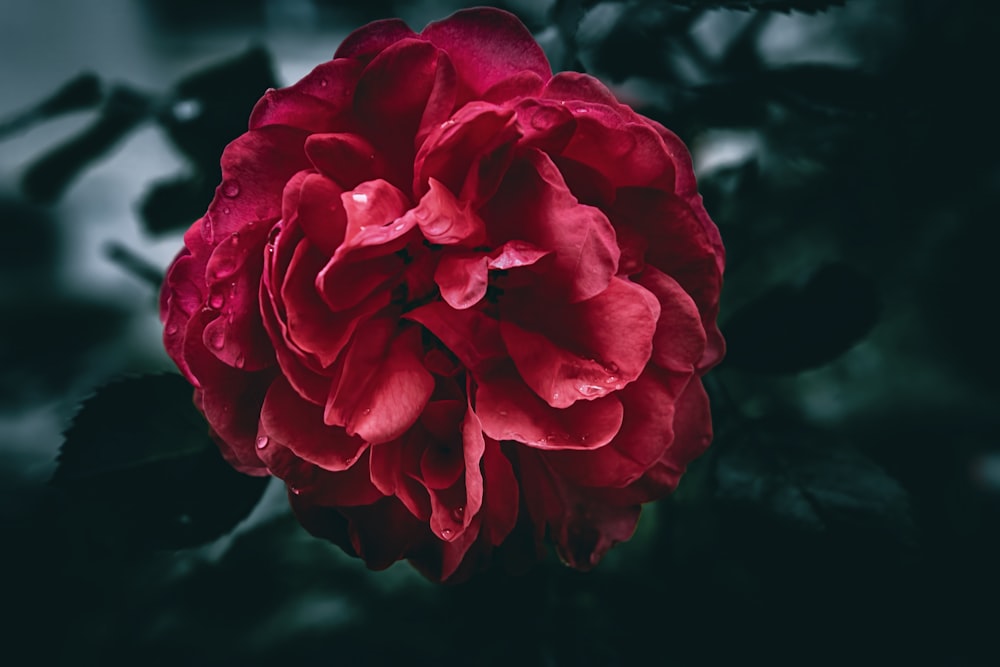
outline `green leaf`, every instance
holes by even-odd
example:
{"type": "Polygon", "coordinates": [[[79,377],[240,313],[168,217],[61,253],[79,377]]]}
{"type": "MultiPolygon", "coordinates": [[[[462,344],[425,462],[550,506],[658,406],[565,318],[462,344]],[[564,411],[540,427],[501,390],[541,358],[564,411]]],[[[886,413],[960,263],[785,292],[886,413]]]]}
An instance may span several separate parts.
{"type": "Polygon", "coordinates": [[[728,9],[748,11],[755,10],[770,10],[784,12],[797,11],[807,13],[814,13],[826,10],[835,6],[842,6],[846,0],[671,0],[672,3],[701,10],[728,9]]]}
{"type": "Polygon", "coordinates": [[[267,479],[241,475],[224,462],[210,436],[207,424],[191,402],[192,388],[186,380],[176,375],[156,375],[123,380],[105,386],[85,401],[66,434],[52,482],[84,502],[93,502],[97,511],[109,513],[126,532],[128,541],[160,548],[182,548],[207,542],[229,531],[253,509],[263,492],[267,479]]]}

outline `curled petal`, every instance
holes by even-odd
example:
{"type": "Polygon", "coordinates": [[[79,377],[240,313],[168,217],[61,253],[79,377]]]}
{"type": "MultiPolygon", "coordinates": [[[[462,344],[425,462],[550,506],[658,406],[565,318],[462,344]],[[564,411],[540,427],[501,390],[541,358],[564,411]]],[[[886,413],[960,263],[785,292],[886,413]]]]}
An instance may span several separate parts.
{"type": "Polygon", "coordinates": [[[455,310],[445,303],[439,302],[432,302],[406,313],[405,318],[421,324],[439,339],[462,362],[463,366],[475,374],[485,370],[505,358],[507,354],[500,332],[499,321],[475,309],[455,310]]]}
{"type": "Polygon", "coordinates": [[[341,189],[353,189],[363,182],[387,177],[390,173],[390,167],[379,151],[366,139],[358,134],[348,133],[313,134],[305,141],[305,151],[313,165],[325,175],[337,183],[341,189]]]}
{"type": "Polygon", "coordinates": [[[484,254],[470,253],[453,253],[444,256],[439,262],[435,271],[434,279],[440,290],[442,298],[454,309],[459,310],[474,306],[486,295],[488,279],[488,259],[484,254]]]}
{"type": "Polygon", "coordinates": [[[268,90],[254,108],[248,124],[251,130],[273,125],[281,125],[299,128],[315,132],[328,132],[347,123],[343,113],[348,110],[362,68],[360,63],[348,60],[334,60],[318,66],[297,83],[285,88],[268,90]]]}
{"type": "Polygon", "coordinates": [[[374,21],[354,31],[346,37],[334,54],[335,59],[352,59],[368,62],[387,47],[401,40],[411,38],[417,35],[402,20],[393,18],[374,21]]]}
{"type": "Polygon", "coordinates": [[[263,433],[256,442],[257,449],[266,449],[272,439],[285,446],[300,458],[332,472],[345,470],[353,465],[368,447],[368,443],[358,437],[348,436],[343,428],[327,426],[323,420],[323,408],[303,400],[284,378],[279,377],[272,384],[267,393],[261,411],[261,429],[263,433]]]}
{"type": "Polygon", "coordinates": [[[481,379],[476,394],[476,410],[482,422],[484,433],[496,440],[514,440],[534,448],[555,450],[568,449],[594,449],[604,446],[614,438],[622,424],[623,410],[621,402],[612,394],[586,403],[576,403],[564,409],[556,409],[544,402],[516,375],[498,373],[494,376],[481,379]]]}
{"type": "Polygon", "coordinates": [[[431,243],[443,245],[451,245],[458,244],[469,247],[474,247],[486,242],[486,231],[484,222],[475,212],[469,202],[458,200],[451,191],[434,178],[429,178],[427,190],[416,207],[407,212],[403,219],[417,225],[425,238],[431,243]]]}

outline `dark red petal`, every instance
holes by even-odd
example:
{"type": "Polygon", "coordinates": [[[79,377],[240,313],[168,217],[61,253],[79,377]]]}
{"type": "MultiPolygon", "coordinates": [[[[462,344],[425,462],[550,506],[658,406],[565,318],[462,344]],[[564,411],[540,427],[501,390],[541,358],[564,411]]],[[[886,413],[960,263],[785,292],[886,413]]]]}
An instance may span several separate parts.
{"type": "Polygon", "coordinates": [[[335,59],[350,58],[368,62],[377,54],[397,41],[417,36],[401,19],[394,18],[374,21],[354,31],[346,37],[334,54],[335,59]]]}
{"type": "Polygon", "coordinates": [[[469,97],[479,97],[492,86],[520,72],[531,71],[544,80],[551,78],[551,69],[543,51],[525,27],[513,14],[493,8],[476,8],[459,11],[447,18],[430,24],[422,31],[421,36],[447,52],[454,64],[460,80],[469,92],[469,97]]]}
{"type": "Polygon", "coordinates": [[[423,366],[418,328],[411,328],[400,333],[395,332],[396,323],[386,319],[374,319],[361,328],[349,347],[340,381],[327,403],[325,419],[328,424],[343,425],[349,434],[356,434],[373,444],[388,442],[398,437],[414,424],[429,399],[434,387],[434,378],[423,366]]]}
{"type": "Polygon", "coordinates": [[[227,460],[240,471],[258,471],[262,466],[256,452],[257,421],[266,391],[274,375],[270,370],[250,373],[234,369],[220,362],[202,343],[203,330],[207,323],[218,315],[207,307],[195,314],[189,322],[185,339],[184,356],[201,388],[196,392],[197,404],[204,414],[212,429],[228,446],[223,452],[228,453],[227,460]]]}
{"type": "Polygon", "coordinates": [[[259,436],[256,444],[259,450],[266,448],[272,439],[285,446],[301,459],[337,473],[353,466],[369,445],[360,438],[347,435],[343,428],[327,426],[323,420],[323,408],[303,400],[283,377],[278,377],[272,384],[265,398],[260,415],[263,435],[259,436]]]}
{"type": "Polygon", "coordinates": [[[419,39],[404,39],[394,43],[383,50],[368,64],[359,81],[354,100],[354,113],[366,136],[370,137],[391,164],[412,165],[415,149],[414,140],[436,81],[439,60],[447,57],[431,44],[419,39]]]}
{"type": "Polygon", "coordinates": [[[415,518],[398,499],[389,497],[367,506],[346,509],[341,512],[349,518],[349,533],[353,549],[365,562],[368,567],[375,570],[384,569],[403,557],[411,547],[424,539],[427,532],[426,525],[415,518]]]}
{"type": "Polygon", "coordinates": [[[498,373],[487,378],[480,379],[476,397],[476,411],[482,421],[484,433],[496,440],[513,440],[540,449],[554,450],[569,449],[593,449],[606,445],[617,433],[622,423],[623,411],[621,403],[613,394],[584,403],[576,403],[564,409],[553,408],[543,401],[518,377],[511,373],[498,373]]]}
{"type": "Polygon", "coordinates": [[[646,186],[672,191],[675,179],[675,168],[673,160],[666,150],[662,138],[654,129],[641,119],[625,120],[615,108],[588,102],[569,102],[566,107],[573,113],[576,120],[576,133],[561,154],[568,158],[589,166],[601,172],[615,187],[646,186]]]}
{"type": "Polygon", "coordinates": [[[442,490],[429,489],[431,500],[432,513],[430,519],[430,529],[443,540],[449,542],[458,541],[469,528],[482,507],[484,487],[480,464],[485,450],[485,442],[480,421],[469,405],[465,417],[461,423],[462,452],[464,464],[464,478],[460,480],[450,489],[442,490]]]}
{"type": "Polygon", "coordinates": [[[516,523],[519,503],[518,482],[510,462],[502,452],[499,445],[491,439],[486,441],[483,459],[484,498],[482,531],[489,543],[495,546],[500,545],[513,529],[516,523]]]}
{"type": "Polygon", "coordinates": [[[185,247],[181,250],[168,269],[160,296],[160,317],[164,324],[164,333],[163,338],[166,351],[184,375],[193,385],[198,386],[198,382],[192,373],[184,356],[185,339],[190,319],[204,304],[207,298],[207,287],[205,283],[205,269],[211,249],[205,242],[201,234],[201,220],[192,225],[185,234],[185,247]]]}
{"type": "Polygon", "coordinates": [[[656,296],[661,306],[661,315],[657,323],[653,346],[652,362],[666,369],[682,373],[692,373],[705,352],[706,338],[697,306],[691,298],[674,279],[653,267],[647,267],[638,278],[638,282],[656,296]]]}
{"type": "Polygon", "coordinates": [[[347,217],[341,201],[342,188],[336,183],[320,174],[310,174],[303,179],[300,187],[296,213],[299,225],[307,238],[322,253],[331,257],[344,239],[347,222],[347,217]]]}
{"type": "Polygon", "coordinates": [[[653,336],[661,309],[655,298],[641,286],[616,277],[603,292],[592,298],[575,304],[552,304],[536,300],[506,301],[502,310],[501,333],[519,373],[538,396],[555,408],[565,408],[581,399],[593,400],[618,390],[638,377],[649,359],[653,349],[653,336]],[[522,322],[542,331],[531,331],[520,326],[522,322]]]}
{"type": "Polygon", "coordinates": [[[615,239],[615,231],[608,219],[599,209],[581,204],[570,192],[558,169],[545,153],[532,149],[525,152],[525,159],[514,161],[497,194],[481,212],[490,230],[491,237],[497,244],[510,240],[523,240],[553,253],[545,279],[552,284],[545,286],[572,302],[581,301],[592,297],[606,289],[616,272],[620,252],[615,239]]]}
{"type": "Polygon", "coordinates": [[[597,565],[605,553],[617,543],[628,540],[634,532],[640,513],[640,505],[617,506],[604,503],[590,494],[590,489],[581,489],[563,479],[548,467],[542,453],[521,448],[518,452],[519,467],[527,507],[534,521],[542,530],[548,525],[558,553],[562,560],[576,569],[587,570],[597,565]]]}
{"type": "Polygon", "coordinates": [[[234,232],[227,241],[217,245],[207,264],[208,305],[220,315],[206,325],[202,338],[214,355],[229,366],[249,370],[258,370],[274,364],[274,352],[260,315],[259,288],[262,274],[264,249],[272,224],[249,222],[241,232],[234,232]]]}
{"type": "Polygon", "coordinates": [[[391,168],[379,151],[366,139],[360,135],[348,133],[335,133],[331,134],[314,134],[305,141],[305,151],[313,165],[320,171],[338,184],[343,191],[353,189],[363,182],[388,177],[391,168]]]}
{"type": "Polygon", "coordinates": [[[621,430],[607,446],[589,452],[550,452],[545,455],[553,469],[579,485],[598,487],[621,487],[630,484],[641,477],[656,461],[670,445],[673,439],[676,392],[672,379],[655,370],[647,370],[643,375],[616,395],[624,405],[624,416],[621,430]]]}
{"type": "Polygon", "coordinates": [[[458,200],[452,192],[434,178],[429,178],[427,190],[416,207],[407,212],[403,219],[409,223],[416,224],[425,238],[432,243],[442,245],[460,244],[467,247],[475,247],[486,242],[486,231],[484,222],[475,212],[470,202],[458,200]]]}
{"type": "Polygon", "coordinates": [[[391,296],[388,291],[376,293],[352,309],[333,313],[316,289],[316,279],[327,258],[304,239],[296,249],[280,293],[285,306],[288,335],[298,348],[315,356],[324,368],[331,366],[344,348],[360,321],[388,304],[391,296]]]}
{"type": "Polygon", "coordinates": [[[573,115],[563,104],[535,99],[524,99],[516,105],[518,123],[524,136],[521,143],[538,148],[548,153],[561,153],[575,133],[577,123],[573,115]]]}
{"type": "Polygon", "coordinates": [[[330,132],[346,124],[343,113],[348,110],[361,69],[360,62],[345,60],[323,62],[298,82],[287,88],[268,90],[253,109],[249,122],[249,129],[253,130],[272,125],[284,125],[315,132],[330,132]]]}
{"type": "Polygon", "coordinates": [[[476,309],[456,310],[443,302],[432,302],[406,313],[404,317],[419,323],[438,338],[461,362],[465,368],[475,373],[487,368],[506,357],[507,353],[500,335],[499,322],[476,309]]]}
{"type": "Polygon", "coordinates": [[[483,101],[495,104],[504,104],[513,99],[525,97],[538,97],[545,85],[545,81],[537,72],[523,70],[515,73],[510,76],[495,83],[480,96],[483,101]]]}
{"type": "Polygon", "coordinates": [[[425,522],[429,520],[431,511],[429,495],[426,488],[413,473],[419,469],[419,449],[424,443],[415,443],[408,433],[403,439],[381,444],[371,447],[370,477],[373,483],[385,495],[397,497],[413,516],[425,522]]]}
{"type": "Polygon", "coordinates": [[[242,231],[247,222],[278,219],[281,214],[282,195],[285,185],[297,172],[310,166],[303,149],[307,131],[284,126],[268,126],[242,134],[227,146],[221,158],[223,179],[202,223],[202,233],[207,243],[213,246],[228,239],[232,233],[242,231]]]}
{"type": "Polygon", "coordinates": [[[416,156],[413,188],[415,192],[422,195],[428,187],[428,179],[435,178],[461,199],[477,204],[493,194],[513,155],[512,150],[520,135],[513,111],[481,102],[471,102],[430,132],[416,156]]]}
{"type": "Polygon", "coordinates": [[[435,269],[434,279],[440,290],[442,298],[453,308],[460,310],[471,307],[482,300],[486,293],[488,281],[488,256],[478,253],[463,253],[455,252],[443,256],[435,269]]]}

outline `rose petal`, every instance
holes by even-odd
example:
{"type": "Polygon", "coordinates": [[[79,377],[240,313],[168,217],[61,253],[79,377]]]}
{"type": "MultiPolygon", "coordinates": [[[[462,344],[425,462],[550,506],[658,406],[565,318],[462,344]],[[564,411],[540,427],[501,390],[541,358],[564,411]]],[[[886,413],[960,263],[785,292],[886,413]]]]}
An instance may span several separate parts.
{"type": "Polygon", "coordinates": [[[431,513],[430,500],[427,489],[419,480],[419,462],[422,449],[425,443],[423,434],[417,435],[408,433],[398,441],[371,447],[370,475],[373,483],[385,495],[397,497],[413,516],[424,522],[428,521],[431,513]]]}
{"type": "Polygon", "coordinates": [[[370,320],[360,329],[348,349],[340,381],[328,401],[324,418],[327,424],[344,426],[349,434],[357,434],[372,444],[387,442],[398,437],[415,423],[434,389],[433,376],[423,367],[418,328],[412,328],[397,334],[396,323],[384,318],[370,320]]]}
{"type": "Polygon", "coordinates": [[[435,269],[434,279],[440,290],[442,298],[453,308],[459,310],[471,307],[483,299],[486,294],[488,279],[488,258],[484,254],[474,253],[455,253],[443,256],[435,269]]]}
{"type": "Polygon", "coordinates": [[[501,243],[510,240],[523,240],[553,253],[545,276],[547,287],[572,302],[588,299],[606,289],[616,271],[620,251],[615,241],[615,231],[605,215],[597,208],[580,204],[570,192],[556,167],[548,156],[534,149],[525,151],[525,159],[514,161],[497,194],[481,212],[494,242],[501,243]]]}
{"type": "Polygon", "coordinates": [[[305,141],[305,152],[314,166],[340,186],[341,191],[353,189],[363,182],[390,177],[391,167],[379,151],[365,138],[357,134],[347,133],[313,134],[305,141]]]}
{"type": "Polygon", "coordinates": [[[311,244],[327,256],[332,256],[343,240],[347,224],[347,216],[341,201],[342,188],[336,183],[320,174],[309,174],[302,180],[297,202],[296,215],[298,223],[311,244]]]}
{"type": "Polygon", "coordinates": [[[638,278],[638,282],[656,296],[661,306],[661,313],[656,328],[653,345],[652,362],[666,369],[681,373],[692,373],[704,354],[706,343],[706,337],[697,306],[676,280],[653,267],[647,267],[638,278]]]}
{"type": "Polygon", "coordinates": [[[555,450],[566,449],[593,449],[606,445],[617,433],[622,423],[623,411],[621,402],[612,394],[586,403],[576,403],[564,409],[553,408],[536,396],[521,379],[509,372],[480,379],[476,395],[476,410],[482,422],[484,433],[496,440],[514,440],[534,448],[555,450]]]}
{"type": "Polygon", "coordinates": [[[255,106],[249,119],[249,128],[253,130],[272,125],[284,125],[315,132],[329,132],[345,125],[348,121],[342,116],[348,109],[362,68],[359,62],[347,60],[334,60],[319,65],[297,83],[285,88],[268,90],[255,106]]]}
{"type": "Polygon", "coordinates": [[[477,204],[489,198],[495,191],[513,155],[513,148],[520,136],[513,110],[498,107],[480,102],[469,102],[449,119],[430,132],[417,154],[414,169],[413,190],[421,195],[427,191],[429,179],[434,178],[463,200],[477,204]]]}
{"type": "Polygon", "coordinates": [[[500,446],[491,439],[487,439],[483,459],[484,497],[482,531],[489,543],[495,546],[500,545],[514,528],[517,520],[519,502],[518,481],[509,460],[502,452],[500,446]]]}
{"type": "Polygon", "coordinates": [[[502,307],[501,335],[520,374],[537,395],[553,407],[564,408],[582,399],[593,400],[620,389],[640,375],[653,350],[653,337],[660,309],[654,297],[642,287],[627,280],[614,278],[605,291],[590,299],[574,304],[554,304],[526,298],[506,300],[502,307]],[[527,322],[540,331],[530,331],[519,325],[527,322]]]}
{"type": "Polygon", "coordinates": [[[416,37],[415,33],[400,19],[393,18],[374,21],[354,31],[346,37],[334,54],[335,59],[348,58],[368,62],[377,54],[396,42],[405,39],[416,37]]]}
{"type": "Polygon", "coordinates": [[[279,377],[272,384],[265,398],[260,415],[262,434],[255,443],[259,450],[266,448],[272,439],[285,446],[301,459],[333,472],[338,472],[351,467],[368,447],[367,443],[360,438],[347,435],[343,428],[327,426],[323,420],[323,408],[303,400],[292,388],[284,378],[279,377]]]}
{"type": "Polygon", "coordinates": [[[551,69],[543,51],[524,26],[513,14],[493,8],[476,8],[456,12],[446,19],[428,24],[420,35],[448,53],[467,92],[465,99],[481,96],[490,87],[519,72],[528,71],[535,73],[545,81],[552,77],[551,69]]]}
{"type": "Polygon", "coordinates": [[[507,353],[500,335],[499,322],[483,313],[473,309],[457,310],[442,302],[432,302],[408,312],[403,317],[421,324],[439,339],[462,363],[465,368],[475,374],[483,371],[506,357],[507,353]]]}
{"type": "Polygon", "coordinates": [[[561,153],[575,133],[577,123],[572,113],[562,104],[534,99],[526,99],[519,102],[516,107],[518,123],[524,136],[521,143],[538,148],[548,153],[561,153]]]}
{"type": "Polygon", "coordinates": [[[284,186],[294,174],[310,166],[302,148],[307,134],[304,130],[283,126],[267,126],[243,134],[227,146],[221,158],[223,181],[218,187],[214,198],[202,223],[202,233],[207,243],[213,246],[228,239],[233,232],[240,233],[247,222],[277,219],[281,214],[281,200],[284,186]]]}

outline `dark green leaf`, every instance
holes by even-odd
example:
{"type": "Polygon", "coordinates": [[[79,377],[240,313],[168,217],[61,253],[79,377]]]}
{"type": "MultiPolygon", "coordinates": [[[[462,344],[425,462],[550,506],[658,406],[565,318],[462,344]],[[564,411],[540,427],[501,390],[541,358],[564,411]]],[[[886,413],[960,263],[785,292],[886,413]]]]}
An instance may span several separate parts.
{"type": "Polygon", "coordinates": [[[824,265],[800,288],[786,283],[773,288],[732,316],[723,328],[728,347],[725,363],[732,367],[764,373],[790,373],[817,367],[830,362],[862,339],[876,323],[880,310],[880,301],[871,280],[843,263],[824,265]]]}
{"type": "Polygon", "coordinates": [[[177,375],[157,375],[124,380],[106,386],[84,402],[66,436],[52,483],[112,514],[127,526],[129,540],[160,548],[179,548],[204,543],[229,531],[249,513],[259,499],[268,480],[239,474],[224,462],[209,435],[205,421],[192,404],[190,383],[177,375]]]}
{"type": "Polygon", "coordinates": [[[102,94],[100,79],[93,73],[83,73],[70,80],[49,97],[37,104],[0,121],[0,138],[28,128],[37,123],[61,114],[95,106],[100,102],[102,94]]]}
{"type": "Polygon", "coordinates": [[[729,9],[749,11],[754,10],[771,10],[784,12],[797,11],[808,13],[813,13],[826,10],[832,7],[844,5],[845,0],[671,0],[672,3],[702,10],[719,9],[729,9]]]}
{"type": "Polygon", "coordinates": [[[141,93],[124,87],[116,87],[111,91],[96,122],[81,133],[41,158],[29,167],[23,178],[22,187],[26,195],[35,201],[50,202],[58,198],[74,178],[93,161],[101,157],[138,124],[148,116],[151,110],[151,103],[148,97],[141,93]]]}

